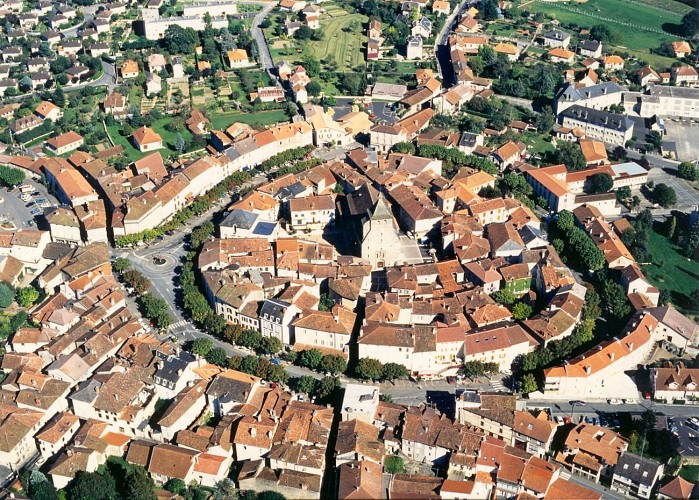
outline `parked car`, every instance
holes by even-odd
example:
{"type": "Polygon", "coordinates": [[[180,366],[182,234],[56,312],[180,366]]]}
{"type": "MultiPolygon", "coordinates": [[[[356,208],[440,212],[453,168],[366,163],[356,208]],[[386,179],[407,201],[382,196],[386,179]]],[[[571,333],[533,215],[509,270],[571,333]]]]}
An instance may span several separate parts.
{"type": "Polygon", "coordinates": [[[27,225],[32,226],[34,225],[34,221],[33,219],[29,219],[27,222],[27,225]]]}
{"type": "Polygon", "coordinates": [[[281,364],[281,360],[278,358],[271,358],[270,361],[271,364],[279,365],[281,364]]]}
{"type": "Polygon", "coordinates": [[[613,405],[617,405],[621,404],[621,400],[614,398],[608,400],[608,404],[613,405]]]}
{"type": "Polygon", "coordinates": [[[37,215],[41,213],[41,209],[37,208],[34,208],[29,212],[33,215],[37,215]]]}
{"type": "Polygon", "coordinates": [[[587,405],[582,401],[578,400],[572,400],[574,401],[570,401],[570,405],[573,406],[583,406],[587,405]]]}
{"type": "Polygon", "coordinates": [[[30,202],[25,205],[27,206],[25,207],[30,208],[36,205],[36,203],[34,202],[30,202]]]}

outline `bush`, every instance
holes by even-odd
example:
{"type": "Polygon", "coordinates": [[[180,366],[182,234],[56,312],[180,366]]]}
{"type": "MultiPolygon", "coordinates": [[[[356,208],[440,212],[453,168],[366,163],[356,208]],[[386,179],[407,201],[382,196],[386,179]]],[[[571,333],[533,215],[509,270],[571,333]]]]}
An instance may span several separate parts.
{"type": "Polygon", "coordinates": [[[4,308],[8,307],[13,303],[14,299],[14,293],[11,287],[4,282],[0,282],[0,307],[4,308]]]}
{"type": "Polygon", "coordinates": [[[678,176],[682,178],[686,179],[690,181],[695,181],[699,176],[699,171],[692,162],[682,162],[678,167],[678,176]]]}
{"type": "Polygon", "coordinates": [[[31,286],[27,286],[22,288],[17,291],[17,296],[16,296],[18,304],[22,307],[29,307],[35,303],[39,298],[40,294],[36,289],[31,286]]]}

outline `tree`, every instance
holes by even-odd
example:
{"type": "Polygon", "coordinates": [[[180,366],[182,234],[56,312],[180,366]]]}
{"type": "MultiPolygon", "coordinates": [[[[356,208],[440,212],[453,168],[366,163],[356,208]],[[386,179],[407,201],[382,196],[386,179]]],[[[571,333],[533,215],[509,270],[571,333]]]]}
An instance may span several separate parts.
{"type": "Polygon", "coordinates": [[[671,187],[663,183],[656,184],[652,192],[655,202],[659,204],[662,208],[668,208],[676,204],[677,200],[677,196],[675,190],[671,187]]]}
{"type": "Polygon", "coordinates": [[[35,303],[38,299],[40,295],[38,291],[32,286],[29,286],[21,288],[17,291],[17,300],[18,304],[22,307],[29,307],[35,303]]]}
{"type": "Polygon", "coordinates": [[[20,79],[19,83],[19,87],[20,91],[24,92],[28,92],[32,87],[32,79],[27,75],[26,75],[20,79]]]}
{"type": "Polygon", "coordinates": [[[298,40],[308,40],[313,36],[314,32],[312,29],[305,25],[303,25],[293,34],[294,38],[298,40]]]}
{"type": "Polygon", "coordinates": [[[186,310],[188,311],[194,321],[198,323],[203,323],[209,315],[213,313],[213,312],[206,298],[202,293],[195,289],[193,289],[185,293],[183,302],[186,310]]]}
{"type": "Polygon", "coordinates": [[[237,344],[241,346],[256,350],[261,347],[262,341],[262,335],[258,332],[254,330],[248,329],[242,331],[238,337],[237,344]]]}
{"type": "Polygon", "coordinates": [[[408,369],[403,365],[398,363],[390,362],[385,364],[384,365],[382,371],[382,378],[385,380],[392,381],[398,379],[402,379],[407,378],[408,374],[408,369]]]}
{"type": "Polygon", "coordinates": [[[632,309],[624,289],[621,285],[611,280],[605,280],[602,285],[601,298],[606,309],[610,311],[610,313],[618,318],[624,318],[632,312],[632,309]]]}
{"type": "Polygon", "coordinates": [[[397,153],[408,154],[414,155],[416,151],[415,145],[411,142],[399,142],[393,145],[393,151],[397,153]]]}
{"type": "Polygon", "coordinates": [[[321,351],[317,349],[308,349],[300,352],[298,357],[298,361],[299,365],[313,370],[317,369],[320,365],[323,359],[323,355],[321,351]]]}
{"type": "Polygon", "coordinates": [[[567,210],[562,210],[564,211],[559,212],[556,219],[556,228],[562,232],[566,232],[574,227],[575,223],[573,213],[567,210]]]}
{"type": "Polygon", "coordinates": [[[114,262],[113,268],[116,272],[120,274],[130,269],[132,265],[131,261],[127,258],[123,257],[117,257],[114,262]]]}
{"type": "Polygon", "coordinates": [[[178,132],[175,139],[174,144],[175,149],[178,153],[182,153],[185,149],[186,145],[185,141],[181,133],[178,132]]]}
{"type": "Polygon", "coordinates": [[[623,186],[618,189],[617,189],[615,193],[616,195],[616,199],[621,202],[622,201],[626,200],[631,197],[631,192],[630,187],[626,186],[623,186]]]}
{"type": "Polygon", "coordinates": [[[560,141],[557,146],[557,148],[553,154],[553,162],[556,163],[565,165],[568,171],[576,171],[585,169],[587,166],[586,160],[579,145],[571,142],[564,141],[560,141]]]}
{"type": "Polygon", "coordinates": [[[588,192],[594,194],[607,193],[612,189],[613,185],[613,180],[610,174],[604,172],[595,174],[589,177],[588,181],[589,183],[588,192]]]}
{"type": "Polygon", "coordinates": [[[314,393],[317,398],[323,400],[327,398],[332,395],[336,388],[340,387],[340,382],[338,378],[333,376],[327,376],[319,380],[316,380],[314,389],[314,393]]]}
{"type": "Polygon", "coordinates": [[[182,495],[186,490],[186,483],[182,479],[176,478],[171,478],[164,484],[164,489],[170,492],[175,494],[182,495]]]}
{"type": "Polygon", "coordinates": [[[301,393],[310,394],[314,391],[316,378],[315,380],[312,376],[304,375],[295,379],[293,384],[295,391],[301,393]]]}
{"type": "Polygon", "coordinates": [[[136,466],[132,465],[126,474],[125,481],[126,498],[137,500],[156,500],[155,485],[146,471],[142,466],[136,466]]]}
{"type": "Polygon", "coordinates": [[[405,468],[403,460],[400,456],[392,455],[385,458],[384,463],[384,467],[387,473],[396,474],[405,472],[405,468]]]}
{"type": "Polygon", "coordinates": [[[143,275],[140,271],[133,269],[123,272],[122,277],[125,282],[134,289],[136,293],[140,295],[148,292],[151,286],[150,280],[143,275]]]}
{"type": "Polygon", "coordinates": [[[0,166],[0,181],[4,185],[10,187],[19,185],[23,183],[25,179],[25,175],[23,171],[10,167],[4,166],[0,166]]]}
{"type": "Polygon", "coordinates": [[[536,117],[536,125],[538,133],[546,134],[550,133],[553,128],[555,124],[555,116],[550,106],[545,106],[541,113],[536,117]]]}
{"type": "Polygon", "coordinates": [[[3,282],[0,282],[0,308],[7,308],[13,303],[14,299],[14,293],[10,286],[3,282]]]}
{"type": "Polygon", "coordinates": [[[324,293],[320,295],[320,299],[318,307],[319,311],[331,311],[335,304],[335,301],[331,298],[329,294],[324,293]]]}
{"type": "Polygon", "coordinates": [[[358,377],[364,379],[375,380],[379,380],[382,376],[383,371],[383,367],[382,363],[378,360],[371,358],[362,358],[357,364],[355,371],[358,377]]]}
{"type": "Polygon", "coordinates": [[[213,343],[211,339],[204,337],[200,337],[202,338],[198,338],[192,343],[191,352],[201,357],[206,357],[213,347],[213,343]]]}
{"type": "Polygon", "coordinates": [[[683,16],[681,23],[682,31],[685,37],[690,38],[694,38],[699,32],[699,9],[695,8],[683,16]]]}
{"type": "Polygon", "coordinates": [[[347,363],[343,357],[338,355],[326,354],[328,355],[324,355],[321,361],[320,366],[321,371],[328,372],[334,375],[338,373],[343,373],[347,368],[347,363]]]}
{"type": "Polygon", "coordinates": [[[523,302],[517,302],[512,308],[512,314],[515,319],[519,320],[523,320],[528,318],[532,315],[533,310],[531,306],[523,302]]]}
{"type": "Polygon", "coordinates": [[[28,483],[25,487],[28,495],[31,500],[58,500],[58,494],[54,486],[42,472],[34,470],[29,475],[28,483]]]}
{"type": "Polygon", "coordinates": [[[210,236],[214,234],[215,228],[212,222],[208,221],[197,227],[192,231],[190,237],[190,241],[191,247],[196,249],[200,247],[210,236]]]}
{"type": "Polygon", "coordinates": [[[74,481],[67,487],[67,496],[68,500],[116,500],[118,495],[114,478],[106,471],[102,473],[96,472],[77,471],[74,481]]]}
{"type": "Polygon", "coordinates": [[[527,373],[523,375],[520,384],[520,391],[525,394],[530,394],[528,393],[534,392],[538,390],[538,384],[535,376],[531,373],[527,373]]]}
{"type": "Polygon", "coordinates": [[[152,321],[155,326],[160,329],[166,329],[171,323],[171,318],[169,314],[169,304],[163,299],[157,298],[147,292],[141,296],[139,300],[141,305],[143,315],[152,321]]]}
{"type": "Polygon", "coordinates": [[[503,289],[495,291],[491,294],[491,298],[492,298],[497,302],[504,305],[510,305],[514,303],[516,299],[515,295],[511,290],[507,289],[503,289]]]}
{"type": "Polygon", "coordinates": [[[691,162],[682,162],[678,167],[678,176],[682,178],[686,179],[690,181],[696,181],[699,177],[699,169],[691,162]]]}
{"type": "Polygon", "coordinates": [[[173,24],[168,27],[162,40],[167,50],[172,54],[190,54],[194,52],[194,47],[200,43],[200,39],[198,33],[191,28],[183,28],[177,24],[173,24]]]}
{"type": "Polygon", "coordinates": [[[484,0],[481,5],[481,10],[480,14],[483,20],[488,21],[492,21],[497,20],[499,15],[499,11],[497,3],[495,0],[484,0]]]}
{"type": "Polygon", "coordinates": [[[321,84],[314,80],[310,82],[309,82],[307,86],[306,87],[308,94],[315,97],[319,96],[322,91],[322,89],[321,84]]]}
{"type": "Polygon", "coordinates": [[[209,363],[220,366],[226,366],[227,356],[226,352],[223,348],[219,347],[215,347],[208,352],[206,356],[206,359],[209,363]]]}
{"type": "Polygon", "coordinates": [[[651,131],[648,137],[648,144],[651,149],[660,152],[662,151],[663,138],[659,131],[651,131]]]}
{"type": "Polygon", "coordinates": [[[593,26],[590,30],[590,38],[601,42],[604,44],[613,45],[618,42],[618,38],[617,34],[610,29],[608,25],[602,24],[598,24],[593,26]]]}
{"type": "Polygon", "coordinates": [[[282,350],[282,344],[281,340],[276,337],[265,337],[261,339],[259,348],[260,352],[264,354],[275,354],[282,350]]]}

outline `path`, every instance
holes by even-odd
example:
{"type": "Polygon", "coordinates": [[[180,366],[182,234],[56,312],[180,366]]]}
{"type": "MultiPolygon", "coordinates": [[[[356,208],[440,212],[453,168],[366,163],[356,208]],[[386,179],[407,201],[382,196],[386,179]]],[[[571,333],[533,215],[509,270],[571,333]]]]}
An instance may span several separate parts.
{"type": "Polygon", "coordinates": [[[260,60],[263,69],[267,71],[272,76],[270,72],[274,65],[268,45],[260,25],[275,6],[275,3],[269,3],[264,6],[262,10],[256,14],[253,20],[253,26],[251,30],[251,34],[257,43],[260,60]]]}

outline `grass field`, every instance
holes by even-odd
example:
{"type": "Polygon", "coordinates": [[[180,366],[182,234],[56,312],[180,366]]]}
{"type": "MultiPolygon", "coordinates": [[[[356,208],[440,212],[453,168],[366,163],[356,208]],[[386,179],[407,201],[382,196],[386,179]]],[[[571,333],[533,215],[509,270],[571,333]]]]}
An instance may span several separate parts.
{"type": "MultiPolygon", "coordinates": [[[[117,124],[111,126],[107,126],[107,130],[110,137],[115,145],[122,145],[124,149],[124,154],[128,157],[130,161],[134,161],[148,154],[139,152],[133,145],[129,137],[121,136],[121,126],[117,124]]],[[[151,128],[160,135],[165,145],[165,149],[160,150],[162,155],[166,156],[170,153],[175,151],[174,145],[177,135],[177,133],[166,130],[165,126],[172,118],[163,118],[155,122],[151,128]]],[[[183,138],[188,144],[192,142],[193,136],[189,131],[185,129],[180,132],[183,138]]]]}
{"type": "Polygon", "coordinates": [[[333,57],[337,63],[339,72],[349,72],[353,68],[364,63],[364,57],[362,46],[365,39],[361,25],[369,21],[366,16],[359,14],[348,14],[328,19],[321,19],[321,28],[323,32],[323,41],[306,41],[306,51],[314,56],[322,63],[333,57]],[[347,32],[342,29],[356,23],[360,28],[347,32]]]}
{"type": "Polygon", "coordinates": [[[679,14],[683,16],[692,10],[692,7],[679,1],[673,0],[636,0],[634,1],[641,4],[648,5],[654,7],[660,8],[667,11],[672,12],[679,14]]]}
{"type": "MultiPolygon", "coordinates": [[[[659,47],[663,42],[679,40],[671,33],[680,25],[682,14],[651,5],[655,0],[644,0],[643,3],[635,0],[590,0],[584,3],[565,2],[560,4],[552,3],[545,3],[538,0],[531,4],[527,5],[527,9],[533,12],[540,12],[553,16],[563,23],[575,23],[582,27],[590,27],[596,24],[603,24],[609,26],[620,37],[620,42],[617,48],[652,62],[659,56],[649,55],[649,49],[659,47]]],[[[669,61],[672,59],[660,58],[669,61]]]]}
{"type": "Polygon", "coordinates": [[[679,476],[688,481],[695,482],[699,481],[699,465],[683,465],[679,472],[679,476]]]}
{"type": "Polygon", "coordinates": [[[695,289],[699,288],[699,263],[688,259],[679,252],[679,248],[666,238],[651,230],[649,237],[650,260],[652,264],[643,266],[643,270],[647,278],[657,287],[669,289],[672,295],[672,302],[680,308],[686,310],[690,304],[689,296],[695,289]]]}
{"type": "Polygon", "coordinates": [[[233,113],[216,115],[211,118],[212,128],[219,130],[224,130],[232,124],[236,122],[246,123],[254,127],[261,127],[267,125],[271,125],[280,122],[284,122],[288,121],[288,116],[284,110],[272,110],[270,111],[263,111],[252,113],[233,113]]]}

